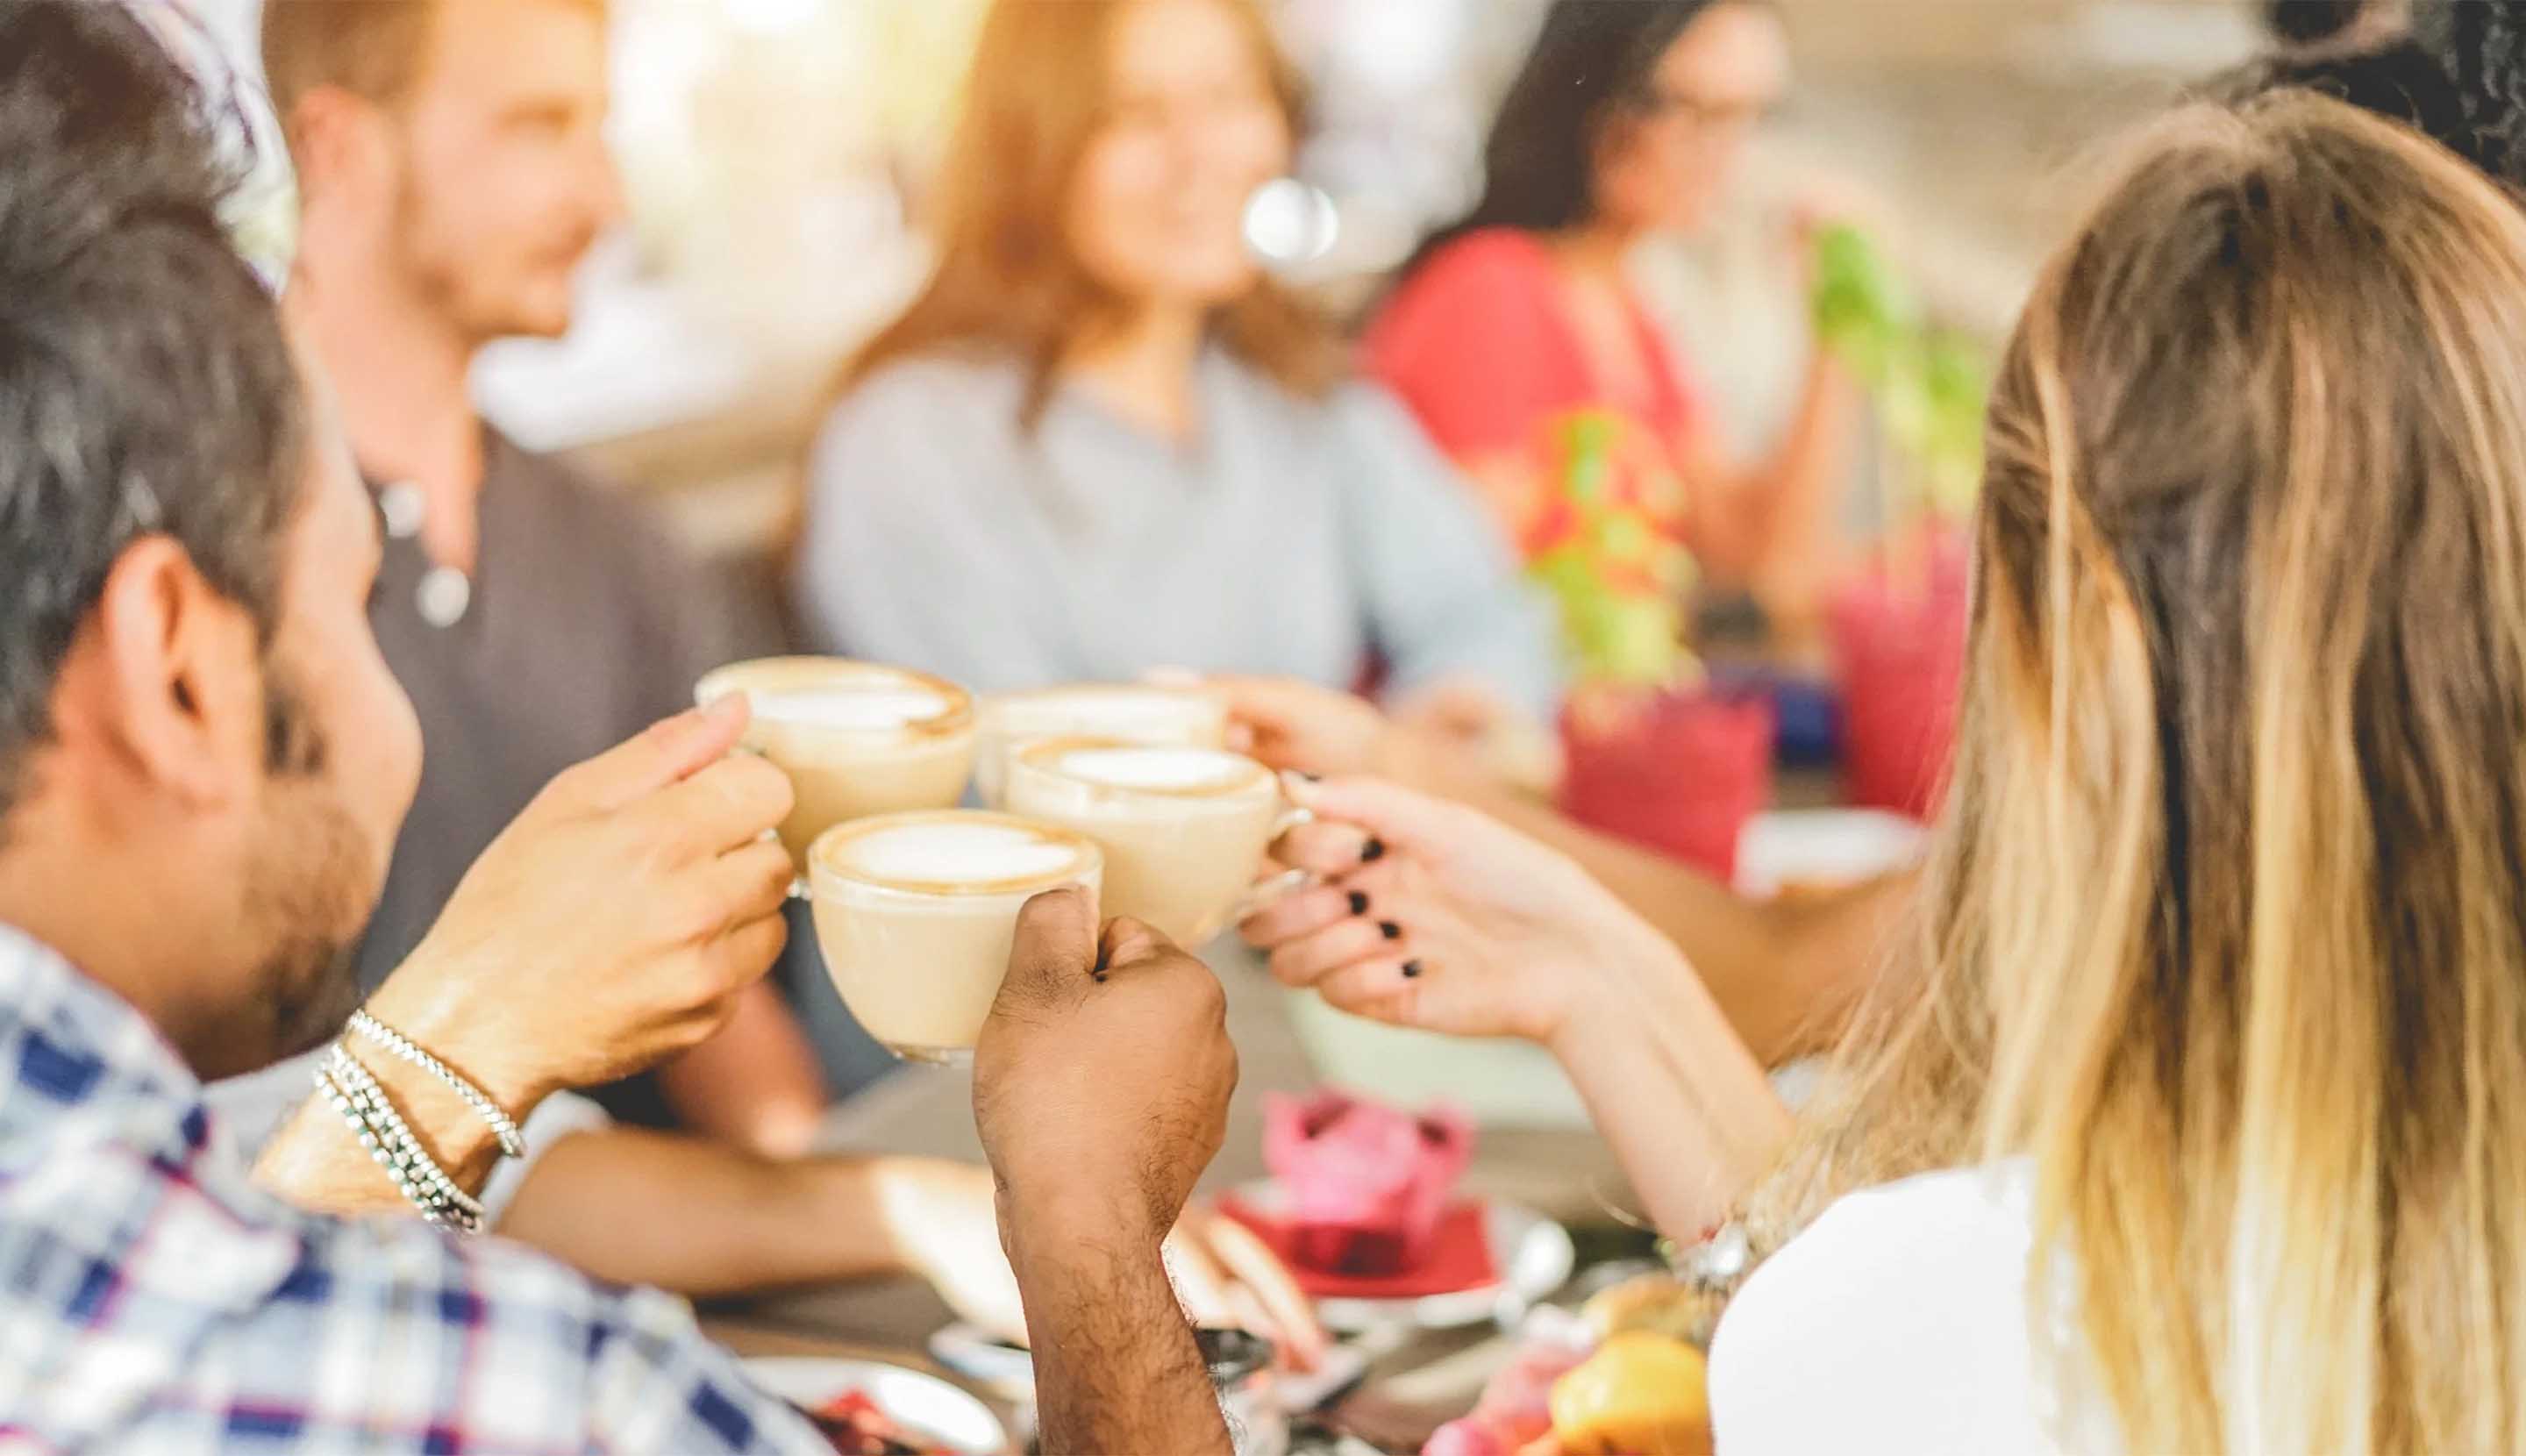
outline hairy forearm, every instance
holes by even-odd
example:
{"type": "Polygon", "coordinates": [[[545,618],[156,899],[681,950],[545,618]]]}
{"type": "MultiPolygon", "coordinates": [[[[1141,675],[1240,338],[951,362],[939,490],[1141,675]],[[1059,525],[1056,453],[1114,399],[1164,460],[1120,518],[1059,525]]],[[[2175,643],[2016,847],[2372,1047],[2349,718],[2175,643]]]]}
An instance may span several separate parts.
{"type": "Polygon", "coordinates": [[[906,1267],[890,1207],[892,1193],[922,1174],[919,1163],[878,1159],[825,1158],[782,1162],[698,1138],[618,1128],[567,1136],[542,1156],[503,1214],[498,1230],[606,1280],[653,1285],[702,1298],[899,1273],[906,1267]]]}
{"type": "MultiPolygon", "coordinates": [[[[380,1213],[411,1213],[414,1208],[383,1173],[340,1113],[326,1098],[311,1095],[267,1146],[257,1162],[253,1177],[267,1191],[306,1211],[347,1217],[380,1213]]],[[[430,1156],[467,1191],[479,1194],[501,1153],[492,1131],[468,1104],[429,1076],[388,1055],[365,1055],[360,1057],[430,1156]]]]}
{"type": "Polygon", "coordinates": [[[1088,1456],[1117,1452],[1230,1453],[1233,1447],[1216,1393],[1165,1271],[1156,1234],[1129,1230],[1100,1211],[1081,1204],[1004,1204],[1002,1228],[1024,1298],[1034,1348],[1041,1449],[1045,1456],[1088,1456]]]}

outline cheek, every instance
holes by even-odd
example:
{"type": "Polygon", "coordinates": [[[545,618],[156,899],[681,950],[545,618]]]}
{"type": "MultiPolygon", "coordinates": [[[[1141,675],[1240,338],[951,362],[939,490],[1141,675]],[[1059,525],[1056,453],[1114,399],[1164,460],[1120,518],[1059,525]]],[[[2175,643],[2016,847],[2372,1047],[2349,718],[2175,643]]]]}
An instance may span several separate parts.
{"type": "Polygon", "coordinates": [[[418,784],[423,749],[419,722],[412,703],[380,654],[363,617],[336,640],[326,689],[330,747],[338,779],[358,801],[363,817],[391,835],[409,807],[418,784]]]}
{"type": "Polygon", "coordinates": [[[1137,255],[1154,187],[1145,149],[1104,146],[1091,153],[1079,174],[1066,225],[1073,252],[1093,272],[1100,273],[1137,255]]]}

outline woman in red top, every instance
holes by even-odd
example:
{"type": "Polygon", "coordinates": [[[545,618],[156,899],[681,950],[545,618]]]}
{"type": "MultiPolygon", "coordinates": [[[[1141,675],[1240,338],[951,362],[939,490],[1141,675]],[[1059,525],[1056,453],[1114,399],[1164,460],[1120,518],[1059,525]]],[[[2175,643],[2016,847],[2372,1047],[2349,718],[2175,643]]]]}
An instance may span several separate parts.
{"type": "Polygon", "coordinates": [[[1685,537],[1712,580],[1750,588],[1774,609],[1802,616],[1820,588],[1832,504],[1854,394],[1819,353],[1792,426],[1772,459],[1747,465],[1725,458],[1701,398],[1628,279],[1625,261],[1644,234],[1697,226],[1723,191],[1755,125],[1787,84],[1787,36],[1777,13],[1759,0],[1556,0],[1490,136],[1485,196],[1470,216],[1425,244],[1369,337],[1370,369],[1410,405],[1432,435],[1480,484],[1511,531],[1532,549],[1560,488],[1550,427],[1582,409],[1608,411],[1630,423],[1652,467],[1623,476],[1652,482],[1642,503],[1685,537]]]}

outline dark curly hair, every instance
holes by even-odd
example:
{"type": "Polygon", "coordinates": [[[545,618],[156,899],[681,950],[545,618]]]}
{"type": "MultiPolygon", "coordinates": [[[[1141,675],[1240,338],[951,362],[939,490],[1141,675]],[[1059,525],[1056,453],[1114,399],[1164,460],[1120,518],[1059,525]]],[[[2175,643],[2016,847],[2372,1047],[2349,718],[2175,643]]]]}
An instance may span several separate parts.
{"type": "Polygon", "coordinates": [[[2243,69],[2212,88],[2232,99],[2288,86],[2314,90],[2417,129],[2526,198],[2526,0],[2418,0],[2409,36],[2371,50],[2286,53],[2243,69]]]}
{"type": "Polygon", "coordinates": [[[2265,23],[2270,31],[2286,44],[2308,45],[2330,40],[2351,26],[2368,8],[2368,0],[2265,0],[2263,10],[2265,23]]]}
{"type": "Polygon", "coordinates": [[[2467,156],[2481,159],[2487,170],[2513,187],[2526,188],[2526,0],[2417,0],[2411,27],[2414,44],[2434,58],[2451,83],[2454,102],[2461,114],[2456,126],[2461,141],[2437,137],[2467,156]]]}

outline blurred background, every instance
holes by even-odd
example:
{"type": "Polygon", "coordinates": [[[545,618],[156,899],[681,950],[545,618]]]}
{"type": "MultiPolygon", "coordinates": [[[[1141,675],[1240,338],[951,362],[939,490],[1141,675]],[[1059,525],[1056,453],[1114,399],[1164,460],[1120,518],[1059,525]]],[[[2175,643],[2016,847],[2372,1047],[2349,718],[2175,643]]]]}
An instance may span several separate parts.
{"type": "MultiPolygon", "coordinates": [[[[590,259],[578,323],[565,341],[502,343],[480,361],[477,389],[485,414],[528,447],[583,452],[612,478],[651,494],[694,544],[716,553],[759,550],[783,520],[824,391],[837,363],[908,299],[926,268],[918,207],[957,101],[983,0],[614,0],[614,137],[635,224],[590,259]]],[[[1942,323],[1990,338],[2002,329],[2070,195],[2064,170],[2098,134],[2258,47],[2257,8],[2246,0],[1784,0],[1799,74],[1789,103],[1768,121],[1726,218],[1692,240],[1650,243],[1636,261],[1642,290],[1714,386],[1722,430],[1743,443],[1769,437],[1791,406],[1803,363],[1805,302],[1769,236],[1782,199],[1817,184],[1850,186],[1942,323]]],[[[1249,220],[1277,271],[1353,314],[1426,229],[1462,212],[1476,191],[1484,130],[1541,16],[1540,0],[1271,0],[1283,41],[1311,85],[1315,125],[1298,172],[1317,196],[1285,192],[1249,220]]],[[[197,0],[201,16],[248,57],[259,0],[197,0]]],[[[1850,509],[1865,515],[1870,458],[1860,453],[1850,509]]],[[[285,230],[286,194],[274,189],[270,227],[285,230]]]]}

